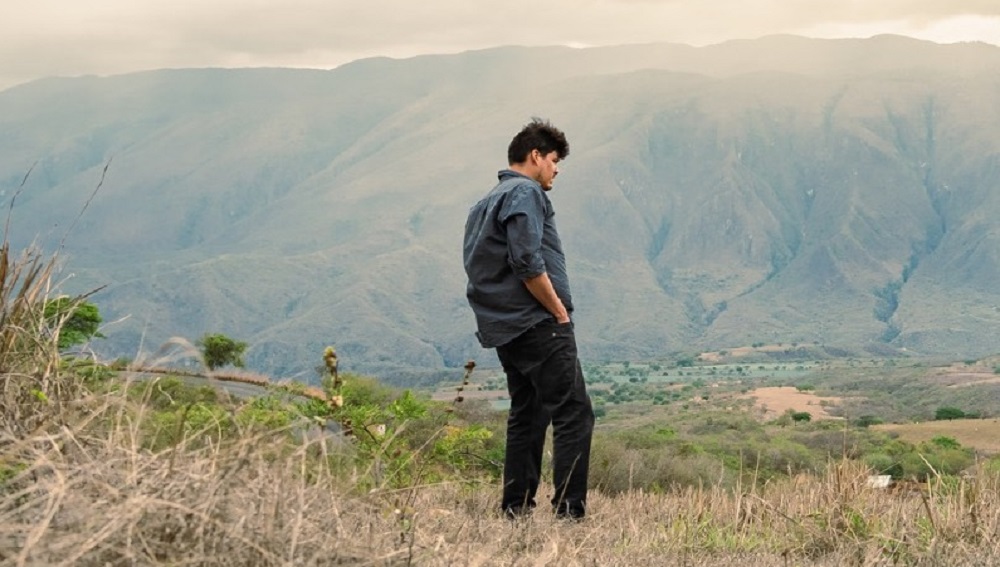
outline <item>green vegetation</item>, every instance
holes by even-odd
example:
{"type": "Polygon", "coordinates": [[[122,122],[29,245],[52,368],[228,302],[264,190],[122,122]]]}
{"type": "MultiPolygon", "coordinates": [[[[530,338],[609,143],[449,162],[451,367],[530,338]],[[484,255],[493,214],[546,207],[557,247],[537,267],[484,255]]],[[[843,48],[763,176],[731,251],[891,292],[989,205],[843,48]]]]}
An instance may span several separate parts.
{"type": "Polygon", "coordinates": [[[882,420],[874,416],[868,415],[864,415],[859,418],[856,422],[856,426],[865,428],[883,423],[882,420]]]}
{"type": "Polygon", "coordinates": [[[243,355],[248,347],[247,343],[235,340],[225,335],[216,333],[203,335],[196,343],[201,349],[206,367],[210,370],[214,370],[229,365],[241,368],[245,365],[243,355]]]}
{"type": "Polygon", "coordinates": [[[456,478],[468,482],[491,481],[497,478],[502,460],[502,420],[500,414],[483,408],[483,404],[433,402],[408,390],[400,391],[382,385],[372,378],[347,374],[343,378],[339,407],[312,397],[290,393],[288,388],[242,401],[221,398],[214,387],[189,385],[177,377],[156,378],[129,390],[129,397],[145,407],[141,445],[155,452],[180,445],[193,448],[236,442],[250,434],[281,435],[294,439],[310,432],[338,432],[352,440],[334,460],[355,470],[366,471],[357,477],[358,489],[395,488],[456,478]]]}
{"type": "MultiPolygon", "coordinates": [[[[378,563],[390,556],[412,564],[516,563],[521,558],[542,558],[553,542],[575,554],[569,532],[594,542],[586,557],[601,564],[654,564],[666,554],[719,565],[754,556],[774,565],[821,560],[839,564],[860,556],[913,565],[939,554],[980,560],[999,544],[1000,521],[982,512],[1000,505],[996,461],[987,460],[973,481],[960,475],[975,465],[975,453],[949,434],[910,444],[873,427],[875,419],[816,419],[823,412],[788,410],[772,419],[745,397],[753,388],[785,383],[794,375],[823,395],[835,393],[847,373],[856,378],[877,368],[879,376],[851,387],[875,392],[898,383],[884,376],[914,378],[915,367],[856,361],[835,365],[800,360],[791,365],[690,365],[631,362],[589,367],[602,414],[592,452],[591,522],[568,531],[541,513],[528,530],[492,515],[503,452],[504,414],[470,398],[472,364],[452,400],[434,401],[423,392],[389,387],[373,377],[338,372],[332,347],[324,354],[327,373],[322,390],[301,384],[257,384],[259,394],[240,399],[214,379],[183,373],[147,374],[118,360],[108,364],[59,352],[50,320],[31,298],[43,283],[47,264],[36,258],[26,271],[18,263],[0,272],[20,275],[3,283],[4,317],[15,324],[0,329],[0,361],[4,361],[0,405],[5,443],[0,444],[0,509],[7,519],[0,534],[30,564],[310,564],[333,556],[346,563],[378,563]],[[866,486],[869,473],[885,473],[922,491],[922,507],[866,486]],[[669,518],[650,540],[649,515],[669,518]],[[526,547],[510,555],[511,536],[526,547]],[[463,533],[460,544],[441,535],[463,533]]],[[[918,390],[946,400],[951,391],[926,384],[918,390]]],[[[813,391],[785,387],[797,396],[814,396],[813,391]]],[[[542,479],[542,492],[552,490],[548,477],[542,479]]],[[[936,407],[970,407],[957,401],[936,407]]]]}
{"type": "Polygon", "coordinates": [[[92,338],[105,338],[99,331],[102,318],[96,305],[80,298],[61,297],[44,302],[43,314],[50,329],[58,329],[58,349],[63,350],[86,343],[92,338]]]}
{"type": "Polygon", "coordinates": [[[941,407],[936,410],[934,419],[939,420],[947,420],[962,419],[966,417],[966,413],[960,409],[952,407],[941,407]]]}

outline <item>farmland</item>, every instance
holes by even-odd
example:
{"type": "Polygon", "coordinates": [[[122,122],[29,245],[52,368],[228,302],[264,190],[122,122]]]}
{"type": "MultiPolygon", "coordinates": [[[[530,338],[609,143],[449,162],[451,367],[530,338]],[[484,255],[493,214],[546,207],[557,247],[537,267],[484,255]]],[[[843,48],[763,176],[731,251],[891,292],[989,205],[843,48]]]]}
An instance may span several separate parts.
{"type": "MultiPolygon", "coordinates": [[[[945,436],[986,457],[1000,452],[1000,422],[995,408],[1000,407],[1000,377],[995,359],[944,362],[913,357],[886,358],[830,357],[814,346],[757,345],[648,361],[620,361],[584,362],[584,372],[598,418],[598,429],[617,431],[646,427],[669,427],[701,421],[714,414],[750,420],[766,430],[786,427],[793,418],[814,423],[813,427],[864,430],[917,445],[945,436]],[[935,412],[943,407],[960,408],[974,419],[935,420],[935,412]]],[[[477,369],[470,384],[458,393],[454,384],[441,385],[432,396],[439,400],[454,400],[457,394],[468,400],[486,400],[498,411],[508,406],[503,375],[499,368],[477,369]]]]}

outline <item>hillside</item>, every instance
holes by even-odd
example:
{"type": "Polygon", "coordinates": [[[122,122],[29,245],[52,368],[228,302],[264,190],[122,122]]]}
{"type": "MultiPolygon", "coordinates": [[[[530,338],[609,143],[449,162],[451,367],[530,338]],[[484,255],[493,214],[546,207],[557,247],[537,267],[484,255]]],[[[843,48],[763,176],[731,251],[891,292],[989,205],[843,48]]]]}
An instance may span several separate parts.
{"type": "Polygon", "coordinates": [[[570,262],[582,356],[591,359],[621,359],[768,342],[817,342],[853,351],[899,351],[973,357],[1000,351],[997,281],[1000,226],[1000,111],[994,101],[1000,81],[1000,48],[980,44],[940,45],[885,35],[864,41],[773,37],[700,48],[666,44],[593,49],[509,48],[400,60],[370,59],[330,70],[169,70],[103,78],[46,79],[0,92],[0,190],[6,207],[16,192],[11,232],[15,244],[54,247],[77,217],[110,159],[107,180],[65,241],[65,291],[79,292],[107,285],[94,299],[111,324],[96,348],[108,354],[134,354],[175,335],[195,338],[206,331],[223,332],[249,342],[248,364],[258,370],[310,379],[323,346],[334,343],[350,368],[388,372],[408,367],[435,369],[492,357],[475,344],[458,249],[466,209],[493,184],[511,135],[532,115],[548,116],[568,133],[572,150],[552,195],[570,262]]]}
{"type": "MultiPolygon", "coordinates": [[[[512,520],[497,513],[506,423],[503,413],[462,397],[436,402],[412,390],[391,389],[370,377],[331,371],[321,389],[247,374],[197,376],[165,368],[125,368],[58,352],[59,325],[45,320],[42,305],[51,282],[51,260],[37,256],[12,258],[5,240],[0,245],[0,301],[5,323],[0,329],[0,511],[0,565],[210,564],[215,565],[361,564],[474,565],[734,565],[993,565],[998,557],[998,463],[945,436],[914,446],[860,423],[768,418],[748,404],[733,408],[732,399],[701,393],[702,404],[650,404],[631,399],[599,419],[590,456],[586,518],[579,521],[555,519],[545,502],[558,491],[543,479],[533,515],[512,520]],[[891,475],[889,490],[872,486],[872,472],[891,475]],[[652,417],[635,411],[656,406],[667,412],[652,417]],[[255,387],[233,392],[235,380],[255,387]]],[[[995,359],[928,368],[921,363],[876,377],[870,373],[896,365],[890,360],[863,362],[847,358],[835,372],[826,362],[799,364],[793,372],[808,373],[818,386],[891,393],[893,403],[909,400],[896,386],[915,373],[939,394],[996,392],[996,383],[982,381],[995,359]]],[[[758,371],[771,380],[789,376],[784,368],[702,366],[667,369],[688,382],[685,396],[717,388],[691,373],[706,372],[728,383],[730,394],[758,371]]],[[[664,368],[620,362],[590,373],[637,386],[664,368]]]]}

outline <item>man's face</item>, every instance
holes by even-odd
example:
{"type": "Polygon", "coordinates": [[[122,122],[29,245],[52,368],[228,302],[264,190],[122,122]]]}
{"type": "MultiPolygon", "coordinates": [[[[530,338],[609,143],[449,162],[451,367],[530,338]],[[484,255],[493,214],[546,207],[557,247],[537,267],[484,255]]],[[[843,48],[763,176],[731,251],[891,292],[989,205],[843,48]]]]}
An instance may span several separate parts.
{"type": "Polygon", "coordinates": [[[534,178],[541,186],[543,190],[548,191],[552,189],[554,180],[558,173],[558,163],[560,159],[557,152],[553,151],[543,155],[539,150],[533,150],[530,157],[537,168],[537,172],[534,178]]]}

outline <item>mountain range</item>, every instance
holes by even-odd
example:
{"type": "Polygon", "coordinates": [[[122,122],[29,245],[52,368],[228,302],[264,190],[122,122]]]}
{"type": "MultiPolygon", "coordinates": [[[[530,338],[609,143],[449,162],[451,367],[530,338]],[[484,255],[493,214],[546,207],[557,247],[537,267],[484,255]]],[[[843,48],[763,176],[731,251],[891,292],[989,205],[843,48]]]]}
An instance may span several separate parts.
{"type": "Polygon", "coordinates": [[[453,369],[468,360],[495,361],[476,344],[461,262],[461,237],[467,209],[494,185],[512,135],[534,116],[546,117],[566,132],[572,148],[550,195],[569,261],[582,359],[645,359],[755,343],[815,343],[857,353],[974,357],[1000,352],[1000,47],[978,43],[943,45],[896,36],[835,40],[775,36],[703,47],[663,44],[594,48],[506,47],[448,55],[364,59],[330,70],[272,69],[175,69],[106,77],[49,78],[0,91],[0,199],[9,210],[11,243],[59,252],[58,292],[92,291],[107,325],[93,348],[108,357],[152,351],[170,337],[220,332],[249,343],[247,366],[262,372],[310,380],[326,345],[335,345],[347,368],[399,376],[453,369]]]}

